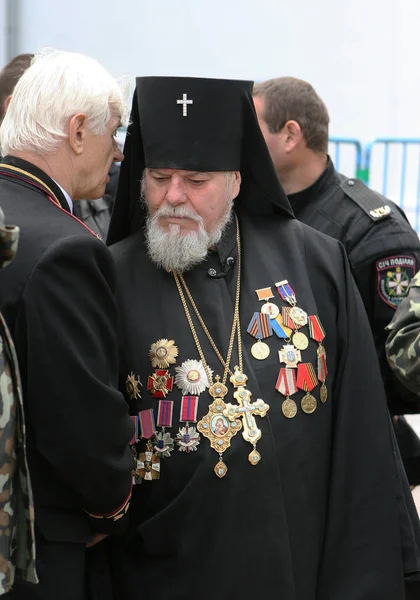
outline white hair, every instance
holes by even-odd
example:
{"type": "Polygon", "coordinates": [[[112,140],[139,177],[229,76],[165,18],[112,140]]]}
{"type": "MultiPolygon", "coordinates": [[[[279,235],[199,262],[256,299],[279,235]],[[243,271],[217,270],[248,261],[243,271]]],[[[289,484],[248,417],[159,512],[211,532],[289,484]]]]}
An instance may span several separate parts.
{"type": "Polygon", "coordinates": [[[34,57],[32,64],[24,73],[16,85],[7,111],[0,128],[0,153],[4,156],[13,151],[30,151],[40,153],[51,153],[68,136],[66,132],[69,121],[77,112],[86,114],[89,126],[94,134],[103,134],[112,115],[119,118],[122,126],[127,124],[129,110],[124,97],[126,90],[95,60],[80,54],[50,49],[46,49],[34,57]]]}

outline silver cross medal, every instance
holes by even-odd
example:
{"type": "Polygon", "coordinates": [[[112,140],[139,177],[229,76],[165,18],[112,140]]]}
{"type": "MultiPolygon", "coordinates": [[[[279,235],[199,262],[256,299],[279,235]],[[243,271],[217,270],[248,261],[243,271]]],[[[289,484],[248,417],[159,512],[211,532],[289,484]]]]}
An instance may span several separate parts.
{"type": "Polygon", "coordinates": [[[183,117],[187,117],[188,115],[187,116],[188,105],[192,105],[193,104],[193,100],[191,99],[187,99],[187,94],[183,94],[183,95],[182,99],[179,99],[176,101],[178,105],[182,105],[183,111],[183,117]]]}

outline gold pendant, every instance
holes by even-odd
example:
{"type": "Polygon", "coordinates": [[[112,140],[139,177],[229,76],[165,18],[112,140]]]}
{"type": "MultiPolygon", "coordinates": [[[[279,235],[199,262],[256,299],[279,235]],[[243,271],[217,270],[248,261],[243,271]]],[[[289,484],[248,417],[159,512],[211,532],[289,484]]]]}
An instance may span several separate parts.
{"type": "Polygon", "coordinates": [[[254,358],[258,360],[264,360],[268,357],[270,353],[270,349],[269,346],[260,340],[258,340],[258,342],[254,344],[251,348],[251,353],[254,358]]]}
{"type": "Polygon", "coordinates": [[[294,345],[298,350],[302,351],[307,349],[309,345],[309,341],[307,337],[304,333],[300,332],[296,332],[292,337],[292,341],[294,345]]]}
{"type": "Polygon", "coordinates": [[[252,450],[248,457],[249,462],[254,466],[258,464],[260,462],[261,458],[261,456],[259,452],[254,448],[253,452],[252,450]]]}
{"type": "Polygon", "coordinates": [[[288,398],[282,402],[282,412],[285,417],[289,419],[293,418],[296,416],[297,412],[297,405],[292,399],[288,398]]]}
{"type": "MultiPolygon", "coordinates": [[[[217,397],[209,407],[208,413],[197,424],[197,428],[203,436],[209,439],[210,445],[214,450],[218,452],[220,459],[214,469],[216,475],[220,478],[226,474],[228,469],[222,459],[222,455],[225,450],[230,447],[231,440],[242,428],[241,420],[237,419],[231,421],[226,417],[224,413],[226,406],[222,398],[217,397]]],[[[213,386],[220,386],[224,388],[223,384],[218,382],[210,388],[209,393],[213,386]]]]}
{"type": "Polygon", "coordinates": [[[320,399],[322,403],[325,403],[327,401],[328,393],[326,384],[323,382],[320,388],[320,399]]]}
{"type": "Polygon", "coordinates": [[[227,465],[222,461],[224,460],[219,460],[219,462],[215,465],[214,470],[215,473],[220,479],[224,477],[227,473],[228,469],[227,465]]]}
{"type": "Polygon", "coordinates": [[[235,366],[234,370],[234,374],[230,377],[230,381],[235,388],[246,385],[248,379],[247,375],[243,373],[240,371],[238,366],[235,366]]]}
{"type": "Polygon", "coordinates": [[[303,411],[307,414],[311,414],[315,411],[317,407],[317,403],[315,397],[308,393],[302,398],[301,403],[301,407],[303,411]]]}
{"type": "Polygon", "coordinates": [[[227,395],[228,391],[227,387],[222,383],[220,381],[220,376],[215,376],[216,382],[210,386],[209,391],[210,396],[211,396],[215,399],[219,399],[223,398],[227,395]]]}

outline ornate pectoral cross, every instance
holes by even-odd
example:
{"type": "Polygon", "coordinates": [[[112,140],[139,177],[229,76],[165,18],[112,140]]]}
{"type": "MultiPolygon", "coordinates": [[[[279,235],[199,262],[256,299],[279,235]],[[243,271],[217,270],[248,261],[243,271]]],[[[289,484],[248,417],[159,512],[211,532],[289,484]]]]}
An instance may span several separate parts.
{"type": "Polygon", "coordinates": [[[242,435],[245,440],[253,445],[253,450],[249,455],[248,459],[252,465],[256,465],[260,461],[261,457],[260,453],[256,450],[256,443],[261,437],[262,433],[256,423],[254,415],[265,416],[270,407],[262,399],[258,399],[255,403],[250,402],[251,392],[244,387],[248,378],[236,369],[234,374],[231,378],[231,382],[237,387],[234,397],[237,401],[238,405],[227,403],[223,412],[224,415],[230,420],[242,419],[243,429],[242,435]],[[237,384],[242,382],[242,386],[237,384]]]}
{"type": "Polygon", "coordinates": [[[215,474],[220,478],[224,477],[228,470],[227,466],[223,460],[223,453],[230,445],[232,437],[234,437],[242,427],[242,422],[238,419],[228,419],[224,414],[226,407],[223,399],[228,392],[227,387],[219,381],[219,376],[216,376],[216,382],[210,386],[209,393],[215,400],[209,407],[208,413],[197,423],[197,428],[210,442],[211,447],[219,453],[219,462],[215,465],[214,470],[215,474]]]}

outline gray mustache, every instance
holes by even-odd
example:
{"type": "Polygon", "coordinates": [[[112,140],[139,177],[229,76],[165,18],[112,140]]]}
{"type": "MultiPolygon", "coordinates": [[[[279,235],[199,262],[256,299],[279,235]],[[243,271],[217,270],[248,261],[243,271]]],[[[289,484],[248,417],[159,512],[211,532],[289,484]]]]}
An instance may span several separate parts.
{"type": "Polygon", "coordinates": [[[168,206],[163,206],[158,209],[153,216],[156,218],[167,217],[171,217],[188,218],[199,224],[203,222],[201,217],[194,211],[183,205],[174,207],[168,206]]]}

